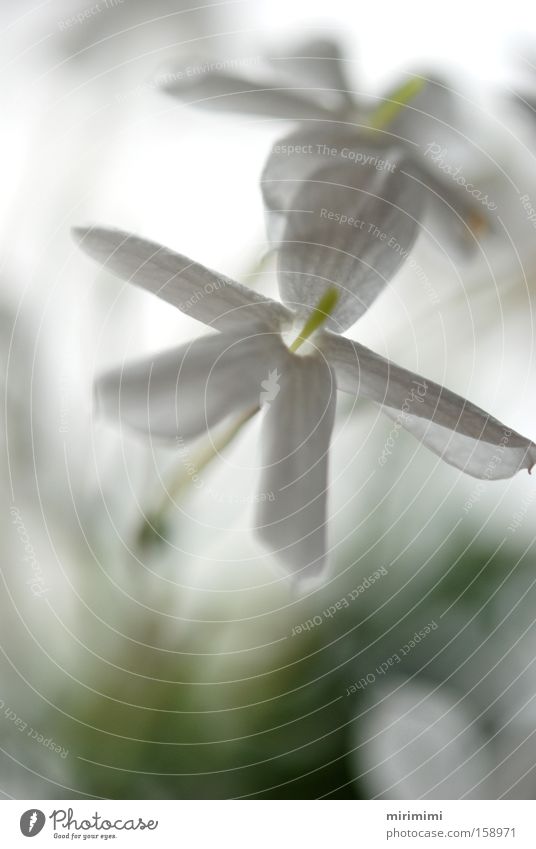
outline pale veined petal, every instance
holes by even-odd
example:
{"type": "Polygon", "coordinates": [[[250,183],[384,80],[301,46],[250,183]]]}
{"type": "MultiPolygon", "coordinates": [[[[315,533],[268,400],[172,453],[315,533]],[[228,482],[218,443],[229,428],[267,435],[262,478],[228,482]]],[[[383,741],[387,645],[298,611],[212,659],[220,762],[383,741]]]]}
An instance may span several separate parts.
{"type": "Polygon", "coordinates": [[[409,431],[446,462],[474,477],[489,480],[509,478],[521,469],[531,470],[536,461],[536,445],[467,400],[436,383],[394,364],[358,343],[325,332],[316,339],[337,373],[337,386],[344,391],[370,399],[382,405],[382,409],[400,426],[409,431]]]}
{"type": "Polygon", "coordinates": [[[159,76],[160,87],[169,94],[193,106],[224,112],[238,112],[250,115],[258,115],[297,120],[308,117],[328,116],[331,110],[322,104],[321,94],[309,83],[272,72],[255,73],[257,63],[246,60],[191,59],[187,64],[159,76]]]}
{"type": "Polygon", "coordinates": [[[120,230],[94,227],[90,228],[75,228],[74,234],[85,252],[115,275],[156,295],[192,317],[219,330],[231,330],[251,324],[276,330],[293,319],[285,306],[160,245],[120,230]]]}
{"type": "Polygon", "coordinates": [[[339,165],[325,168],[300,185],[294,197],[294,209],[287,213],[287,221],[278,255],[278,277],[282,300],[299,314],[308,314],[328,288],[335,288],[338,293],[338,301],[326,323],[326,327],[341,333],[354,323],[368,308],[408,256],[418,233],[423,193],[418,185],[398,169],[393,172],[339,165]]]}
{"type": "Polygon", "coordinates": [[[273,145],[263,170],[261,185],[265,205],[270,212],[285,213],[293,207],[293,200],[300,183],[312,178],[316,172],[329,166],[348,165],[350,171],[376,170],[394,170],[404,153],[391,142],[385,142],[380,134],[365,133],[363,127],[354,127],[334,121],[319,120],[300,127],[278,141],[273,145]]]}
{"type": "Polygon", "coordinates": [[[263,470],[260,485],[262,496],[258,508],[257,531],[263,543],[299,577],[304,578],[318,573],[324,565],[326,557],[326,509],[328,478],[328,453],[334,418],[336,395],[336,387],[333,375],[325,360],[315,355],[302,357],[289,355],[281,365],[280,389],[264,415],[262,445],[263,470]]]}
{"type": "Polygon", "coordinates": [[[380,132],[366,131],[366,124],[355,128],[335,122],[315,121],[300,128],[277,142],[272,148],[262,175],[261,186],[267,214],[269,237],[275,244],[281,239],[288,211],[296,207],[295,196],[300,183],[315,178],[316,173],[328,165],[345,165],[350,174],[360,170],[400,171],[422,189],[426,207],[426,230],[430,229],[432,238],[449,253],[464,257],[476,251],[479,233],[486,233],[492,225],[491,216],[481,203],[477,203],[469,192],[451,177],[444,175],[422,151],[404,145],[396,135],[387,130],[380,132]]]}
{"type": "Polygon", "coordinates": [[[267,378],[270,372],[278,368],[286,350],[278,334],[260,333],[242,337],[223,333],[200,338],[182,346],[118,368],[98,378],[95,387],[98,409],[104,414],[119,420],[128,427],[148,434],[153,437],[181,442],[190,440],[205,432],[231,414],[238,414],[259,406],[263,379],[267,378]]]}

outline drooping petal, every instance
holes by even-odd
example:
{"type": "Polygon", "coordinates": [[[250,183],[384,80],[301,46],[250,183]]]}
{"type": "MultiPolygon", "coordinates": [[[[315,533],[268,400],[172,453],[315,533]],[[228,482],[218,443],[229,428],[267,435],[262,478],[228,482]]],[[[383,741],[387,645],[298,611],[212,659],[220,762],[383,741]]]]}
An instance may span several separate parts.
{"type": "Polygon", "coordinates": [[[364,134],[364,127],[342,125],[336,121],[329,122],[320,120],[300,127],[279,140],[273,145],[263,170],[261,185],[264,202],[270,212],[285,213],[293,207],[293,200],[300,183],[308,180],[318,171],[330,165],[346,164],[357,170],[363,169],[389,167],[398,163],[402,153],[391,145],[391,158],[382,165],[383,153],[388,149],[379,134],[364,134]]]}
{"type": "Polygon", "coordinates": [[[342,332],[354,323],[368,308],[408,256],[418,232],[423,193],[417,184],[397,169],[393,172],[339,165],[322,169],[307,181],[299,185],[293,201],[294,208],[287,213],[286,225],[278,255],[278,277],[282,299],[299,314],[308,314],[328,288],[335,288],[338,293],[338,301],[326,324],[333,331],[342,332]]]}
{"type": "Polygon", "coordinates": [[[120,230],[100,227],[75,228],[74,235],[79,240],[80,246],[88,255],[119,277],[156,295],[192,317],[219,330],[234,330],[248,323],[267,328],[278,329],[293,318],[284,306],[240,284],[158,244],[120,230]]]}
{"type": "Polygon", "coordinates": [[[406,429],[446,462],[474,477],[489,480],[509,478],[521,469],[531,469],[536,462],[536,445],[462,397],[424,377],[396,365],[358,343],[325,332],[317,341],[336,371],[338,388],[353,395],[359,395],[379,403],[386,414],[395,419],[395,425],[406,429]]]}
{"type": "Polygon", "coordinates": [[[322,94],[310,83],[274,72],[269,68],[255,74],[257,63],[250,60],[205,60],[197,58],[180,67],[171,70],[160,77],[160,85],[165,92],[193,106],[224,112],[238,112],[250,115],[260,115],[285,119],[300,119],[330,115],[330,108],[322,104],[322,94]]]}
{"type": "Polygon", "coordinates": [[[324,565],[326,557],[326,507],[328,478],[328,453],[335,412],[336,388],[334,377],[326,361],[316,355],[300,357],[288,355],[281,367],[280,389],[264,415],[262,444],[263,469],[258,511],[258,533],[264,544],[294,572],[302,579],[318,573],[324,565]]]}
{"type": "Polygon", "coordinates": [[[241,337],[228,334],[217,334],[197,339],[180,347],[116,369],[98,378],[95,388],[98,406],[105,415],[118,419],[127,426],[156,438],[171,439],[181,442],[190,440],[205,432],[232,413],[239,414],[259,405],[263,379],[267,378],[271,370],[278,368],[286,350],[279,336],[275,334],[264,333],[241,337]]]}
{"type": "Polygon", "coordinates": [[[343,56],[339,43],[331,38],[314,38],[294,48],[270,57],[270,62],[280,72],[284,72],[287,77],[294,80],[301,80],[305,83],[332,91],[337,97],[333,107],[341,109],[350,107],[353,102],[349,89],[349,83],[346,72],[346,61],[343,56]]]}
{"type": "Polygon", "coordinates": [[[481,203],[477,203],[469,192],[451,177],[445,175],[424,152],[403,143],[397,135],[386,130],[380,132],[367,130],[365,119],[363,125],[353,127],[335,122],[317,121],[301,127],[275,144],[269,156],[262,175],[261,186],[267,212],[269,235],[272,241],[277,242],[281,239],[288,211],[296,207],[295,198],[298,184],[314,178],[316,173],[328,164],[347,166],[350,173],[359,169],[400,170],[410,182],[414,181],[423,191],[426,203],[426,224],[432,236],[447,252],[464,257],[474,252],[478,243],[473,233],[486,232],[491,225],[491,217],[481,203]]]}

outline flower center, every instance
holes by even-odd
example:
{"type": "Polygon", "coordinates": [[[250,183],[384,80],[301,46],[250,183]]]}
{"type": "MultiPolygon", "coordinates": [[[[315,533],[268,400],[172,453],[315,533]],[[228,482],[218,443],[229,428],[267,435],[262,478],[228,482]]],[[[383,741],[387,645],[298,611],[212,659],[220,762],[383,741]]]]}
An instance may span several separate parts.
{"type": "Polygon", "coordinates": [[[290,344],[289,349],[294,354],[312,334],[324,324],[327,319],[333,312],[339,299],[339,293],[336,288],[331,287],[323,294],[307,319],[302,329],[294,341],[290,344]]]}

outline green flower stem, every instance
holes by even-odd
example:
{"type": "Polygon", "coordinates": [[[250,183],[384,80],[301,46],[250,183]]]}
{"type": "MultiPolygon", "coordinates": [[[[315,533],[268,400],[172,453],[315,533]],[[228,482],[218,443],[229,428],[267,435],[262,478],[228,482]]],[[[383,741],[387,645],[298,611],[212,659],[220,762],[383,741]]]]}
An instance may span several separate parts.
{"type": "Polygon", "coordinates": [[[261,409],[258,405],[244,412],[225,432],[215,440],[207,440],[205,445],[201,447],[196,455],[188,459],[188,468],[195,470],[189,473],[183,463],[166,489],[165,495],[158,508],[146,516],[137,536],[138,545],[143,548],[147,548],[149,544],[165,540],[166,524],[165,517],[170,505],[191,482],[192,474],[198,475],[231,443],[241,430],[244,425],[261,409]]]}
{"type": "MultiPolygon", "coordinates": [[[[205,444],[199,451],[196,457],[189,462],[197,475],[204,470],[221,452],[227,448],[239,433],[244,425],[261,409],[257,404],[256,406],[246,411],[225,431],[215,440],[207,440],[205,444]]],[[[166,501],[167,503],[180,493],[185,484],[189,483],[190,477],[183,469],[172,482],[166,493],[166,501]]]]}

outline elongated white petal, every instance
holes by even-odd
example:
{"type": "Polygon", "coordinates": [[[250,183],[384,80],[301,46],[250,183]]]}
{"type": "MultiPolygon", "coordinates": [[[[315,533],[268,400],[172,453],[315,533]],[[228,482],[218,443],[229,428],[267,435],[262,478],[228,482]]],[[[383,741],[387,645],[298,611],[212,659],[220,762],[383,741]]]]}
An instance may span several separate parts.
{"type": "Polygon", "coordinates": [[[224,62],[193,59],[186,65],[163,75],[161,79],[161,87],[169,94],[196,107],[223,112],[236,112],[297,120],[308,117],[330,116],[329,108],[324,107],[314,85],[268,71],[259,76],[248,73],[248,65],[244,64],[244,70],[233,71],[224,67],[224,62]],[[197,72],[188,74],[188,69],[197,72]]]}
{"type": "Polygon", "coordinates": [[[294,572],[301,578],[318,573],[324,565],[326,554],[326,510],[328,462],[328,453],[334,418],[336,394],[335,381],[326,361],[315,355],[303,357],[289,355],[281,365],[280,390],[264,416],[262,441],[263,471],[260,484],[263,497],[258,507],[258,533],[264,544],[294,572]]]}
{"type": "Polygon", "coordinates": [[[536,462],[536,445],[467,400],[430,380],[396,365],[358,343],[325,333],[319,343],[336,371],[338,388],[355,395],[360,395],[381,404],[384,411],[394,419],[398,426],[405,428],[448,463],[474,477],[488,480],[509,478],[521,469],[531,469],[536,462]]]}
{"type": "Polygon", "coordinates": [[[226,334],[218,334],[201,338],[177,348],[116,369],[100,377],[96,382],[96,393],[98,404],[103,413],[120,420],[127,426],[157,438],[174,439],[179,443],[195,438],[233,413],[239,414],[259,405],[263,379],[267,378],[271,370],[278,368],[286,350],[278,334],[265,333],[242,337],[226,334]]]}
{"type": "Polygon", "coordinates": [[[192,317],[219,330],[233,330],[252,322],[260,327],[278,329],[292,318],[284,306],[242,285],[160,245],[120,230],[94,227],[90,228],[76,228],[74,234],[83,250],[93,259],[100,263],[117,276],[158,296],[192,317]]]}
{"type": "Polygon", "coordinates": [[[264,168],[261,184],[267,212],[270,238],[276,242],[281,239],[287,212],[297,206],[295,199],[298,183],[315,178],[315,174],[329,163],[333,166],[344,164],[351,173],[359,169],[398,170],[422,189],[426,201],[427,223],[434,237],[445,250],[459,256],[466,256],[476,249],[477,244],[472,231],[482,227],[484,232],[490,225],[489,215],[481,204],[475,202],[471,194],[451,177],[447,176],[421,151],[405,145],[395,133],[366,131],[366,127],[352,127],[335,122],[318,121],[303,126],[275,144],[264,168]]]}
{"type": "Polygon", "coordinates": [[[330,38],[314,38],[294,48],[270,57],[270,61],[279,72],[284,72],[288,79],[299,80],[318,87],[331,90],[337,97],[333,107],[340,108],[349,107],[352,103],[352,98],[349,92],[349,83],[346,72],[346,63],[338,43],[330,38]]]}
{"type": "Polygon", "coordinates": [[[288,212],[286,225],[278,257],[278,276],[282,299],[299,314],[308,314],[328,288],[336,288],[339,301],[325,325],[333,331],[342,332],[354,323],[368,308],[408,256],[418,232],[423,193],[417,184],[397,170],[393,172],[339,165],[320,170],[309,180],[299,185],[293,201],[294,209],[288,212]]]}

